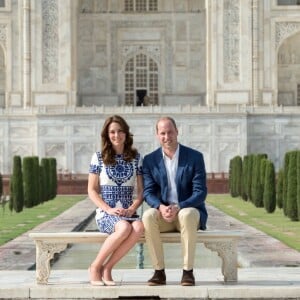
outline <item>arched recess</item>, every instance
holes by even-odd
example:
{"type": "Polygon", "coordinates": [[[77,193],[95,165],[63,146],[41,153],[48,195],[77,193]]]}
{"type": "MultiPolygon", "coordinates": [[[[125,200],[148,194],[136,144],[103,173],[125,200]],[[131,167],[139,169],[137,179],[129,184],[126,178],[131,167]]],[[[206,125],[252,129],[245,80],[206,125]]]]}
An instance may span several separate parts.
{"type": "Polygon", "coordinates": [[[5,54],[1,45],[0,46],[0,108],[4,108],[5,106],[5,95],[6,77],[5,58],[5,54]]]}
{"type": "Polygon", "coordinates": [[[278,80],[278,105],[289,106],[300,106],[300,51],[299,53],[300,45],[300,31],[285,39],[281,44],[278,50],[278,72],[277,76],[278,80]]]}
{"type": "Polygon", "coordinates": [[[150,55],[140,52],[131,57],[125,62],[124,67],[124,105],[143,105],[145,106],[150,105],[159,105],[159,68],[157,63],[150,55]]]}

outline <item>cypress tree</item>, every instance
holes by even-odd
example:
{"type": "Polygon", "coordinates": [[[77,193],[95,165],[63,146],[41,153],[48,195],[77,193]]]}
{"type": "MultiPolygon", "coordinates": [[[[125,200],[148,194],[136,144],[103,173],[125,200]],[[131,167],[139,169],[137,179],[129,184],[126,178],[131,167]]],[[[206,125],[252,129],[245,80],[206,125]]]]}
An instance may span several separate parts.
{"type": "Polygon", "coordinates": [[[248,185],[248,175],[249,161],[249,157],[250,156],[246,155],[243,160],[242,167],[242,195],[241,195],[243,200],[247,201],[248,199],[247,187],[248,185]]]}
{"type": "Polygon", "coordinates": [[[276,186],[276,201],[277,207],[281,209],[283,206],[283,181],[284,173],[283,169],[280,169],[278,173],[277,181],[276,186]]]}
{"type": "Polygon", "coordinates": [[[229,189],[231,197],[234,197],[234,193],[233,186],[234,188],[233,179],[233,159],[234,158],[230,159],[229,166],[229,189]]]}
{"type": "MultiPolygon", "coordinates": [[[[265,183],[266,170],[267,160],[265,157],[262,157],[260,161],[260,167],[259,184],[259,194],[262,200],[263,200],[264,191],[265,183]]],[[[264,203],[262,203],[263,205],[264,207],[264,203]]]]}
{"type": "Polygon", "coordinates": [[[9,188],[10,192],[9,203],[9,209],[12,213],[13,211],[13,201],[14,203],[13,196],[13,176],[10,177],[9,188]]]}
{"type": "Polygon", "coordinates": [[[46,191],[47,193],[46,180],[46,176],[44,168],[41,164],[39,167],[39,199],[40,203],[42,203],[47,200],[47,196],[46,191]]]}
{"type": "Polygon", "coordinates": [[[235,159],[235,186],[236,196],[241,196],[242,194],[242,158],[240,156],[236,156],[235,159]]]}
{"type": "Polygon", "coordinates": [[[0,199],[2,197],[3,191],[3,180],[1,172],[0,174],[0,199]]]}
{"type": "Polygon", "coordinates": [[[253,173],[252,186],[251,191],[253,204],[257,207],[263,207],[263,190],[262,181],[260,177],[261,173],[261,163],[262,159],[267,158],[266,154],[256,154],[254,158],[253,173]]]}
{"type": "Polygon", "coordinates": [[[292,151],[290,152],[289,161],[288,176],[287,191],[287,201],[286,206],[287,216],[293,221],[297,221],[298,219],[297,204],[297,151],[292,151]]]}
{"type": "Polygon", "coordinates": [[[256,207],[260,207],[259,202],[258,195],[259,177],[260,166],[259,163],[259,159],[258,155],[254,155],[253,160],[252,179],[251,194],[251,198],[253,203],[256,207]]]}
{"type": "Polygon", "coordinates": [[[297,151],[297,208],[298,216],[298,220],[300,220],[300,151],[297,151]]]}
{"type": "Polygon", "coordinates": [[[54,158],[49,158],[49,162],[50,180],[50,188],[51,192],[50,195],[50,199],[54,199],[56,197],[57,193],[57,176],[56,159],[54,158]]]}
{"type": "Polygon", "coordinates": [[[44,178],[46,185],[45,184],[46,190],[45,188],[46,201],[50,200],[51,193],[50,186],[50,172],[49,159],[47,158],[42,158],[41,161],[41,166],[43,167],[44,173],[45,178],[44,178]]]}
{"type": "Polygon", "coordinates": [[[252,174],[253,170],[254,158],[255,157],[252,153],[250,156],[249,154],[248,170],[247,181],[247,185],[246,189],[248,197],[249,200],[252,201],[251,188],[252,190],[252,174]]]}
{"type": "Polygon", "coordinates": [[[264,165],[265,163],[265,173],[263,199],[264,207],[268,213],[271,213],[275,211],[276,205],[276,194],[275,189],[276,191],[275,182],[275,171],[274,164],[269,160],[265,160],[264,165]]]}
{"type": "Polygon", "coordinates": [[[19,156],[14,156],[13,159],[13,179],[12,183],[13,199],[13,207],[16,212],[20,212],[23,210],[24,202],[23,182],[22,169],[21,157],[19,156]]]}
{"type": "Polygon", "coordinates": [[[283,200],[282,205],[283,203],[283,209],[284,215],[288,216],[287,215],[287,192],[288,180],[288,176],[289,162],[290,152],[286,152],[284,158],[284,166],[283,173],[284,171],[283,182],[283,200]]]}
{"type": "Polygon", "coordinates": [[[24,157],[23,160],[23,177],[24,197],[24,205],[26,208],[30,208],[34,206],[34,197],[35,197],[34,193],[35,189],[34,174],[33,157],[24,157]]]}
{"type": "Polygon", "coordinates": [[[33,162],[33,177],[32,179],[34,183],[34,187],[33,202],[34,206],[39,205],[41,201],[39,197],[39,159],[37,156],[33,156],[32,158],[33,162]]]}

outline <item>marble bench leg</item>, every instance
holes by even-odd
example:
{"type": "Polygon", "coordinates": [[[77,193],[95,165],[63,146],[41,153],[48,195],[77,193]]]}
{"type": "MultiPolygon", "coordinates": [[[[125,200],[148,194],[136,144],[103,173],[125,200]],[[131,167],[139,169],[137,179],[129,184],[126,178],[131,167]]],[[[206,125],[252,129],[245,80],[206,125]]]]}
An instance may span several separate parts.
{"type": "Polygon", "coordinates": [[[59,253],[67,248],[67,244],[63,243],[49,243],[42,241],[36,241],[36,280],[38,284],[47,284],[51,269],[50,266],[50,261],[54,256],[55,253],[59,253]]]}
{"type": "Polygon", "coordinates": [[[222,273],[224,277],[224,281],[227,282],[236,282],[238,278],[237,273],[237,245],[236,241],[217,241],[215,242],[205,242],[204,245],[209,249],[218,253],[219,257],[221,257],[222,261],[222,273]]]}

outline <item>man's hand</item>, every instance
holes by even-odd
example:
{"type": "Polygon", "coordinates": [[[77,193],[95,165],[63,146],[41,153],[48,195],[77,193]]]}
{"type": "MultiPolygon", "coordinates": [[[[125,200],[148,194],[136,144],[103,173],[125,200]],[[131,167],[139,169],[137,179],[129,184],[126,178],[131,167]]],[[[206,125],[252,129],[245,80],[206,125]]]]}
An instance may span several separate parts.
{"type": "Polygon", "coordinates": [[[161,214],[163,219],[167,222],[173,222],[175,219],[179,210],[178,206],[174,205],[164,206],[166,205],[160,205],[159,210],[161,214]]]}

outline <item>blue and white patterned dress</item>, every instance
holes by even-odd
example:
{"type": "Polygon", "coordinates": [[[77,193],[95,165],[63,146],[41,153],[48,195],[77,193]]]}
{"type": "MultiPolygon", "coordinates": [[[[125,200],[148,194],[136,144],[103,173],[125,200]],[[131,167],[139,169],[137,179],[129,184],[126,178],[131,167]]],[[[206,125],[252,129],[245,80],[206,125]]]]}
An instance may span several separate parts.
{"type": "MultiPolygon", "coordinates": [[[[123,155],[116,155],[116,165],[105,165],[102,158],[101,152],[95,152],[92,157],[89,170],[89,173],[98,174],[100,182],[100,193],[104,201],[112,208],[119,207],[128,208],[133,202],[133,193],[137,175],[142,175],[142,158],[139,152],[131,162],[128,162],[123,159],[123,155]]],[[[95,218],[99,231],[110,234],[114,231],[114,225],[122,219],[118,216],[110,215],[99,208],[97,208],[95,218]]]]}

